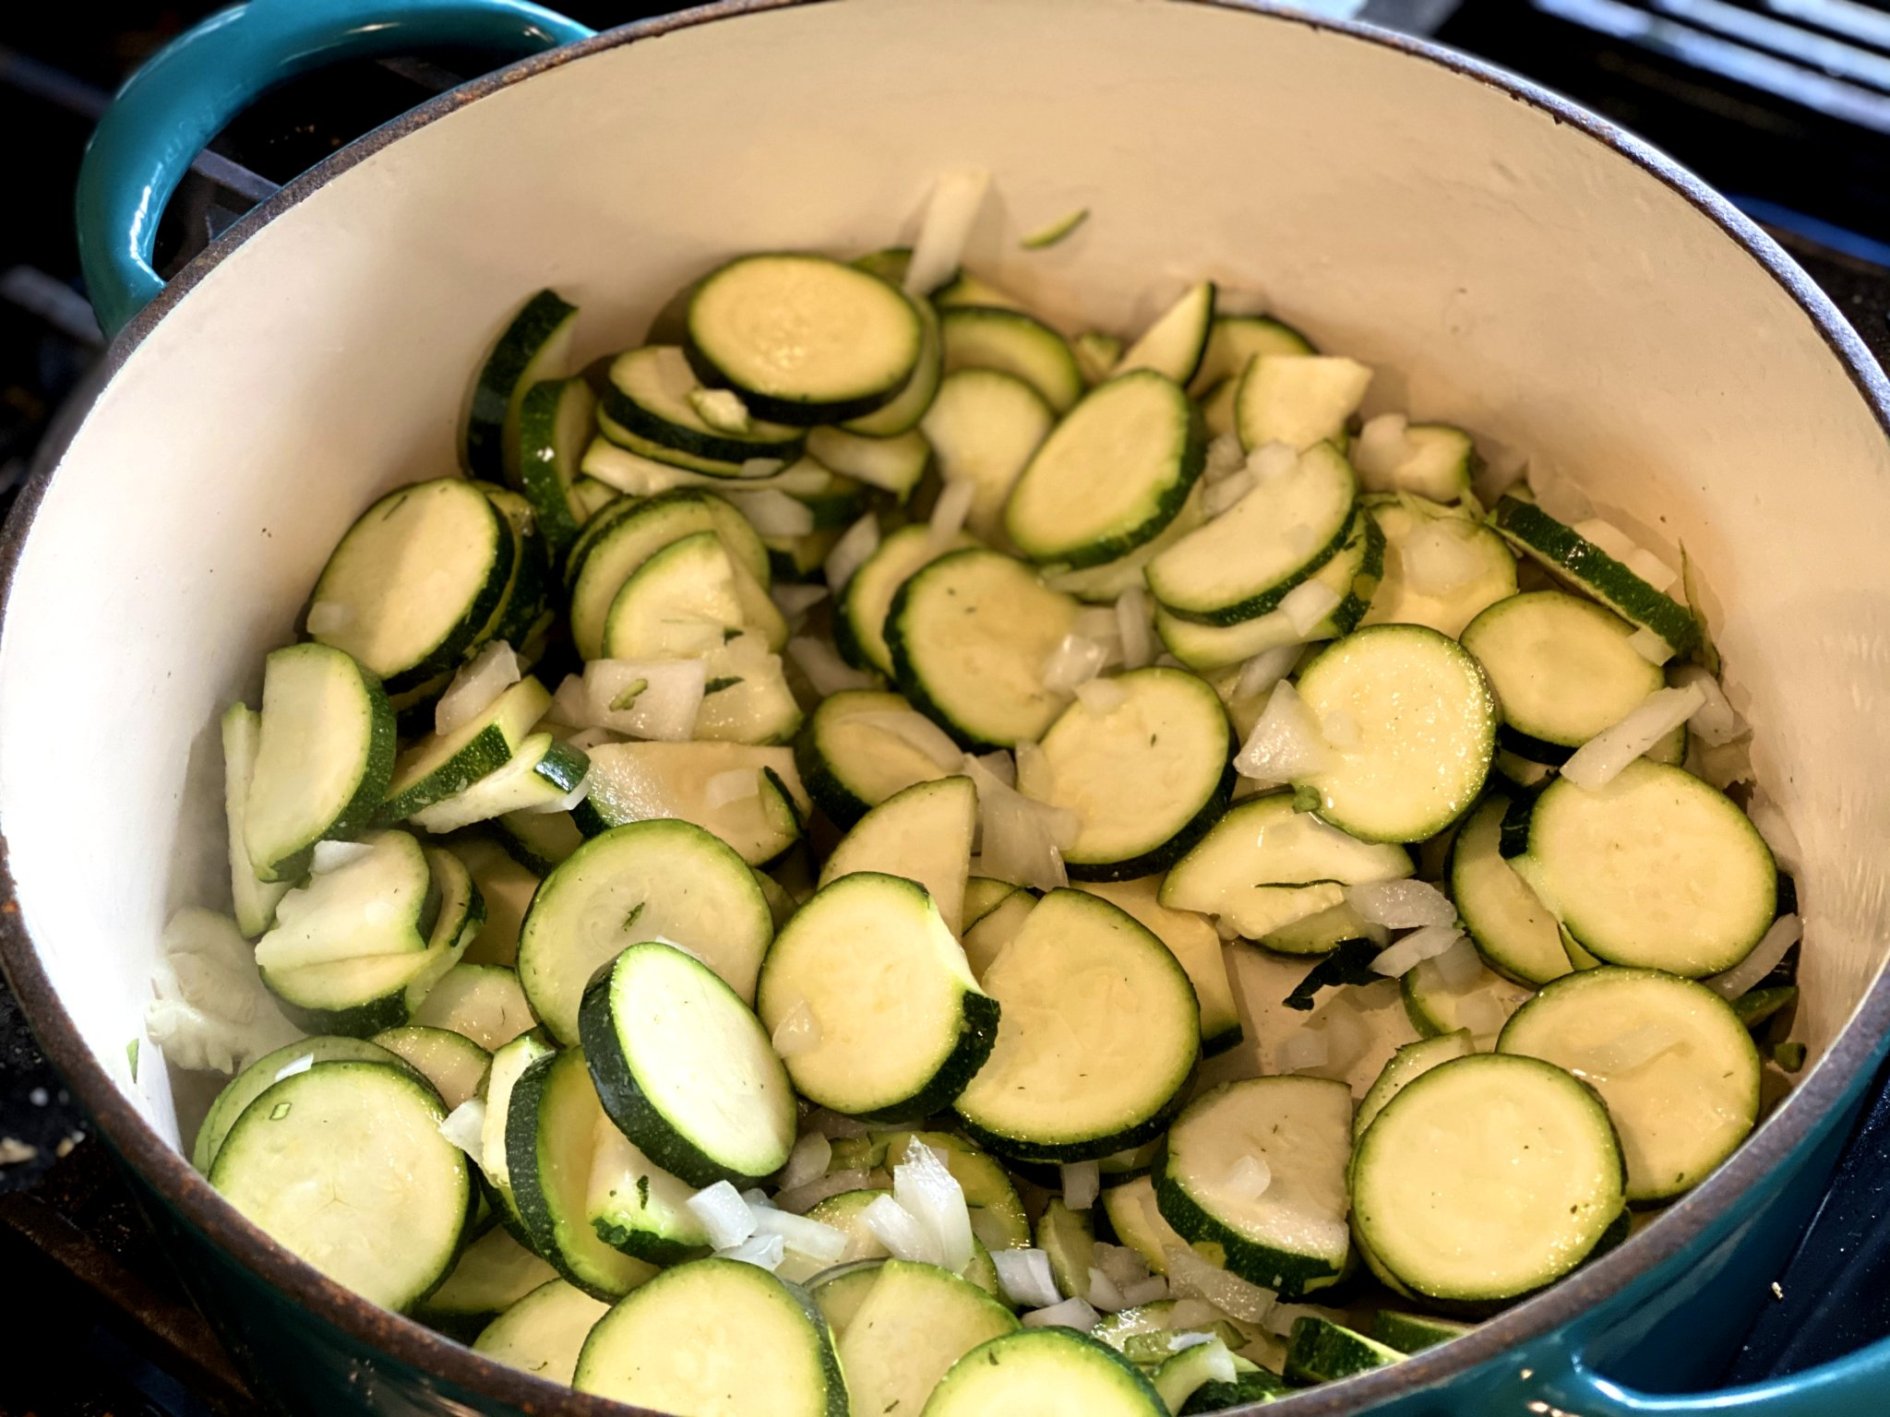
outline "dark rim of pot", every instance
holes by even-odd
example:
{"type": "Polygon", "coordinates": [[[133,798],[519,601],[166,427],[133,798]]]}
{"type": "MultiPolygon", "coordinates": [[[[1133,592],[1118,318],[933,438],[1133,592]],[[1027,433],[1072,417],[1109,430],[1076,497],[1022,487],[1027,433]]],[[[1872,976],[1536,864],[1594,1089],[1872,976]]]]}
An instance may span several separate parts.
{"type": "MultiPolygon", "coordinates": [[[[634,1409],[562,1387],[492,1360],[361,1297],[294,1257],[224,1202],[178,1150],[160,1138],[101,1067],[62,1004],[27,937],[0,833],[0,961],[46,1052],[110,1143],[189,1224],[260,1278],[351,1337],[455,1386],[529,1412],[608,1417],[634,1409]]],[[[1759,1131],[1707,1180],[1625,1244],[1453,1342],[1380,1370],[1308,1391],[1267,1407],[1281,1416],[1352,1413],[1478,1367],[1509,1348],[1570,1322],[1725,1221],[1738,1199],[1794,1150],[1849,1095],[1877,1058],[1878,1040],[1890,1033],[1890,982],[1880,976],[1830,1050],[1759,1131]]],[[[1690,172],[1610,122],[1520,77],[1434,44],[1362,25],[1313,19],[1254,0],[1189,0],[1194,3],[1256,14],[1393,50],[1496,89],[1620,155],[1679,194],[1771,276],[1795,300],[1890,437],[1890,382],[1822,290],[1758,227],[1690,172]]],[[[354,142],[292,181],[235,223],[127,325],[107,353],[92,394],[216,264],[268,222],[383,147],[487,95],[593,53],[708,23],[821,0],[724,0],[688,11],[637,22],[512,65],[447,92],[354,142]]],[[[40,453],[34,474],[0,537],[0,623],[10,605],[13,577],[53,468],[83,419],[90,397],[74,398],[40,453]]]]}

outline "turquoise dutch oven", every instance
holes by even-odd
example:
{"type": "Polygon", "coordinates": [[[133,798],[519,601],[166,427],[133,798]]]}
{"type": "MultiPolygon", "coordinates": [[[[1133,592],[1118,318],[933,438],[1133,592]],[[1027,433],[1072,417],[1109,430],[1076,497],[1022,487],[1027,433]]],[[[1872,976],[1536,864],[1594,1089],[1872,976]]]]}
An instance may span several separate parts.
{"type": "Polygon", "coordinates": [[[1759,1387],[1700,1394],[1739,1342],[1806,1221],[1890,1035],[1890,985],[1881,980],[1890,892],[1890,556],[1890,387],[1833,306],[1766,236],[1669,159],[1553,95],[1443,49],[1229,0],[736,0],[598,35],[517,0],[257,0],[201,24],[131,80],[93,140],[78,205],[88,282],[113,343],[99,389],[72,416],[6,533],[0,659],[0,823],[6,841],[3,963],[39,1035],[140,1186],[195,1293],[270,1404],[294,1413],[600,1413],[612,1408],[491,1363],[322,1279],[222,1204],[176,1149],[205,1085],[152,1057],[130,1070],[162,921],[177,904],[216,898],[222,847],[214,720],[280,641],[328,549],[359,508],[386,486],[449,468],[465,373],[524,294],[550,283],[585,307],[580,358],[635,342],[665,294],[723,255],[760,246],[865,249],[902,236],[941,167],[988,166],[1001,196],[986,271],[1081,325],[1131,326],[1140,294],[1179,273],[1262,287],[1281,316],[1380,368],[1401,406],[1460,423],[1583,486],[1602,509],[1700,565],[1732,696],[1758,728],[1757,766],[1805,903],[1802,1027],[1816,1066],[1722,1170],[1611,1253],[1461,1339],[1389,1368],[1290,1398],[1270,1414],[1876,1417],[1890,1410],[1890,1343],[1759,1387]],[[157,218],[193,154],[266,86],[329,60],[449,43],[528,54],[352,145],[281,190],[165,286],[150,261],[157,218]],[[1015,233],[1081,205],[1094,213],[1079,237],[1041,254],[1020,251],[1015,233]]]}

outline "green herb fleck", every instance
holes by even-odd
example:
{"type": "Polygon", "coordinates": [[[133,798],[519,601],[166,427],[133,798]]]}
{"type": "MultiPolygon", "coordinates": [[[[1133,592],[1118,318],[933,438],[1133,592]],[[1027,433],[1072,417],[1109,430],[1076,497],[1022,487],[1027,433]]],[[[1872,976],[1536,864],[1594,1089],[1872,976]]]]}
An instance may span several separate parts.
{"type": "Polygon", "coordinates": [[[704,692],[705,696],[712,695],[740,684],[744,681],[741,676],[724,676],[709,680],[705,685],[704,692]]]}
{"type": "Polygon", "coordinates": [[[645,910],[647,902],[639,902],[630,910],[623,923],[622,930],[626,932],[632,929],[636,922],[645,910]]]}
{"type": "Polygon", "coordinates": [[[1080,208],[1025,236],[1020,240],[1020,245],[1026,250],[1040,250],[1052,247],[1066,239],[1084,224],[1089,215],[1089,208],[1080,208]]]}
{"type": "Polygon", "coordinates": [[[646,1209],[649,1205],[650,1189],[650,1181],[648,1175],[642,1175],[637,1178],[637,1186],[639,1206],[646,1209]]]}
{"type": "Polygon", "coordinates": [[[648,688],[647,678],[638,678],[633,681],[609,703],[609,709],[614,712],[624,712],[633,708],[637,700],[648,688]]]}
{"type": "Polygon", "coordinates": [[[723,642],[726,644],[735,639],[739,638],[744,632],[741,628],[735,627],[725,627],[723,631],[723,642]]]}
{"type": "Polygon", "coordinates": [[[141,1039],[133,1038],[126,1044],[126,1054],[131,1079],[134,1083],[138,1080],[141,1039]]]}

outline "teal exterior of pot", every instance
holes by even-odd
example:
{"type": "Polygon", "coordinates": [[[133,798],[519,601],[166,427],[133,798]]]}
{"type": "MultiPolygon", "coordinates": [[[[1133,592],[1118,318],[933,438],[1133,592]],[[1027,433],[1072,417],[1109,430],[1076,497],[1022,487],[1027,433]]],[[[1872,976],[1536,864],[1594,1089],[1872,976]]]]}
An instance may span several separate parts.
{"type": "MultiPolygon", "coordinates": [[[[1365,1412],[1385,1417],[1674,1417],[1879,1417],[1890,1411],[1890,1340],[1813,1371],[1746,1389],[1699,1395],[1731,1357],[1813,1212],[1890,1036],[1890,990],[1880,981],[1842,1037],[1785,1106],[1722,1170],[1672,1208],[1655,1230],[1459,1340],[1386,1369],[1268,1405],[1282,1417],[1365,1412]]],[[[301,1265],[215,1200],[204,1181],[135,1117],[91,1056],[22,937],[16,915],[0,918],[0,957],[47,1049],[119,1152],[188,1284],[269,1410],[297,1414],[606,1414],[625,1410],[486,1362],[463,1347],[355,1297],[301,1265]]],[[[150,255],[158,217],[196,152],[250,100],[276,82],[332,60],[454,42],[539,56],[453,93],[356,145],[371,151],[447,110],[574,54],[700,22],[731,22],[782,0],[727,3],[601,36],[521,0],[257,0],[204,21],[134,76],[97,129],[80,183],[77,221],[87,277],[104,328],[130,327],[117,358],[161,311],[165,298],[150,255]]],[[[1807,310],[1890,428],[1882,378],[1821,294],[1720,198],[1591,115],[1526,84],[1425,44],[1337,25],[1508,92],[1613,145],[1623,158],[1650,168],[1738,239],[1807,310]]],[[[8,575],[29,527],[41,479],[7,529],[0,570],[8,575]]],[[[265,221],[285,194],[250,219],[265,221]]]]}

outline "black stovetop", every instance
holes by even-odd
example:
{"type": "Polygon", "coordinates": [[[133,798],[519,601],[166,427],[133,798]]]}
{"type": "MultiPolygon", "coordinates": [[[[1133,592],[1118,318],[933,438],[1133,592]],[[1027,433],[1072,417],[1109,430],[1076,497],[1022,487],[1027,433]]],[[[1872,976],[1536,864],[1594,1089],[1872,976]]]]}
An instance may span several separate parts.
{"type": "MultiPolygon", "coordinates": [[[[1562,90],[1664,146],[1764,221],[1834,299],[1881,360],[1890,361],[1890,7],[1814,0],[1364,0],[1365,18],[1437,37],[1562,90]]],[[[254,1409],[209,1329],[179,1293],[110,1160],[34,1045],[10,995],[0,982],[0,1274],[11,1280],[7,1338],[0,1342],[0,1417],[211,1417],[254,1409]]],[[[0,226],[0,514],[9,504],[49,417],[96,359],[101,345],[80,293],[69,206],[79,155],[104,94],[159,42],[212,7],[195,0],[117,4],[113,23],[74,24],[66,7],[7,7],[0,21],[0,130],[9,133],[9,219],[0,226]]],[[[237,122],[171,207],[159,254],[174,266],[271,188],[340,145],[485,64],[485,55],[445,53],[345,68],[285,87],[237,122]]],[[[1890,1330],[1890,1252],[1871,1249],[1886,1182],[1854,1165],[1781,1284],[1785,1298],[1761,1324],[1735,1372],[1744,1378],[1818,1361],[1890,1330]]],[[[574,0],[555,7],[599,28],[672,7],[574,0]]],[[[1890,1108],[1878,1108],[1864,1130],[1890,1133],[1890,1108]]]]}

